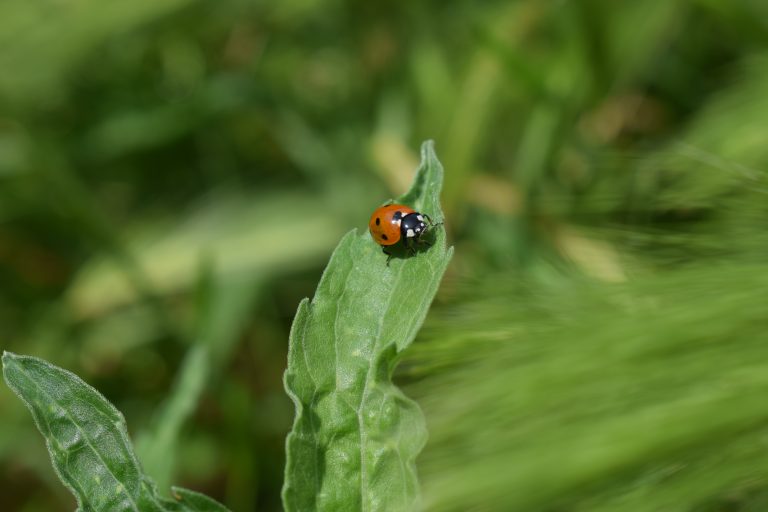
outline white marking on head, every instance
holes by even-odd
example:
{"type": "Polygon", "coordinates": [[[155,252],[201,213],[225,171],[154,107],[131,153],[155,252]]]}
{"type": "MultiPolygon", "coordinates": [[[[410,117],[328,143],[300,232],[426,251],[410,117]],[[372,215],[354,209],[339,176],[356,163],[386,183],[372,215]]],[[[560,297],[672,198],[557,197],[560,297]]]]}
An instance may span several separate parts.
{"type": "Polygon", "coordinates": [[[411,238],[415,236],[414,231],[413,229],[408,229],[406,233],[406,237],[411,238]]]}
{"type": "Polygon", "coordinates": [[[418,213],[417,218],[420,222],[423,222],[424,221],[424,217],[420,214],[419,215],[418,213]]]}

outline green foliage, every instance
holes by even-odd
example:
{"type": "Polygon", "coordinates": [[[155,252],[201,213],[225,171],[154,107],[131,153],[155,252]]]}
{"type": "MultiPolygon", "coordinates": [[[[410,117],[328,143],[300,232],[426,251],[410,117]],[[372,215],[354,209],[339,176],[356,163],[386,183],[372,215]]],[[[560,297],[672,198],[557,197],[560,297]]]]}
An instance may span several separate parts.
{"type": "MultiPolygon", "coordinates": [[[[426,431],[419,406],[400,392],[390,380],[401,353],[410,345],[425,317],[453,251],[445,248],[445,231],[438,227],[434,246],[412,257],[393,260],[390,266],[385,265],[386,258],[367,232],[359,236],[354,230],[344,237],[332,256],[313,299],[301,302],[292,327],[285,386],[296,406],[294,427],[287,440],[287,461],[284,494],[285,508],[290,511],[316,510],[321,511],[356,510],[375,511],[412,509],[419,495],[414,461],[426,441],[426,431]]],[[[411,190],[397,200],[437,219],[443,218],[438,202],[444,173],[430,142],[422,146],[422,161],[411,190]]]]}
{"type": "Polygon", "coordinates": [[[427,323],[422,343],[406,359],[413,371],[431,376],[406,390],[420,402],[428,419],[431,441],[420,460],[426,510],[461,511],[476,507],[483,510],[542,510],[554,507],[582,511],[690,511],[727,499],[744,508],[764,490],[768,472],[764,438],[768,424],[768,408],[764,407],[768,380],[764,325],[768,269],[764,264],[727,267],[715,265],[637,277],[625,284],[602,284],[574,277],[553,282],[515,281],[496,275],[475,282],[475,291],[458,306],[427,323]]]}
{"type": "MultiPolygon", "coordinates": [[[[393,378],[424,408],[431,438],[417,464],[425,502],[432,510],[493,495],[481,505],[491,511],[531,502],[543,510],[622,510],[647,503],[692,511],[767,511],[761,405],[749,406],[760,384],[761,297],[763,268],[768,240],[768,151],[768,1],[712,0],[450,2],[255,2],[248,0],[167,0],[38,2],[2,0],[0,12],[0,349],[54,360],[96,386],[131,420],[138,458],[163,491],[172,482],[188,482],[237,511],[280,511],[286,439],[295,412],[282,384],[290,326],[300,299],[313,293],[330,253],[351,225],[363,226],[375,202],[405,192],[418,162],[417,143],[433,138],[447,170],[442,199],[456,253],[426,323],[393,378]],[[688,333],[712,334],[706,349],[688,333]],[[624,348],[642,353],[643,360],[620,354],[624,348]],[[199,274],[210,263],[210,284],[199,274]]],[[[65,512],[73,507],[21,402],[0,385],[0,490],[4,511],[65,512]]]]}
{"type": "Polygon", "coordinates": [[[122,511],[145,512],[223,512],[227,509],[213,500],[184,489],[173,489],[178,501],[169,501],[160,497],[152,480],[144,474],[134,454],[122,414],[97,391],[70,372],[54,366],[41,359],[4,352],[2,357],[3,373],[6,383],[26,404],[33,416],[35,423],[45,439],[54,468],[64,484],[76,497],[80,512],[105,512],[122,511]]]}
{"type": "Polygon", "coordinates": [[[764,441],[768,427],[765,304],[768,270],[764,256],[768,238],[762,222],[766,215],[766,147],[746,136],[764,131],[753,110],[760,103],[760,84],[765,84],[765,62],[749,59],[736,85],[722,89],[678,139],[632,163],[638,175],[621,221],[593,215],[606,203],[588,202],[583,208],[597,207],[578,227],[560,228],[551,234],[559,258],[539,258],[527,273],[498,272],[468,276],[452,306],[438,309],[422,331],[422,341],[404,358],[416,382],[405,390],[423,406],[431,436],[420,462],[425,510],[532,510],[621,511],[764,510],[768,497],[768,466],[764,441]],[[740,130],[743,123],[752,127],[731,140],[721,129],[740,130]]]}
{"type": "Polygon", "coordinates": [[[0,66],[12,66],[17,72],[3,74],[0,78],[0,96],[18,101],[39,103],[42,97],[45,102],[59,98],[56,90],[71,73],[72,67],[95,46],[102,44],[116,30],[125,31],[153,21],[184,6],[189,0],[164,0],[153,2],[140,1],[128,6],[86,0],[74,8],[63,8],[57,11],[57,16],[47,18],[46,6],[17,1],[5,2],[0,6],[0,41],[15,41],[0,53],[0,66]],[[41,24],[41,18],[47,21],[41,24]]]}

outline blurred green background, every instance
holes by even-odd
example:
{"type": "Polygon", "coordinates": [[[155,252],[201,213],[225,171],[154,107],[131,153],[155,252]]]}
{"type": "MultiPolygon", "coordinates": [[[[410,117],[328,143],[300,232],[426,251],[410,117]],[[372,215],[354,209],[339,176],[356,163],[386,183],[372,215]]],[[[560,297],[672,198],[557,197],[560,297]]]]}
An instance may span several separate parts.
{"type": "MultiPolygon", "coordinates": [[[[760,0],[369,1],[115,0],[6,0],[0,3],[0,348],[41,357],[79,374],[123,410],[145,467],[165,489],[170,481],[208,493],[237,511],[280,511],[284,440],[294,413],[281,385],[290,323],[299,299],[311,294],[339,236],[353,227],[364,229],[372,208],[407,189],[422,140],[433,138],[447,174],[443,198],[449,235],[457,250],[431,315],[396,377],[424,407],[432,439],[419,463],[428,510],[708,510],[768,510],[768,262],[768,4],[760,0]]],[[[5,386],[0,386],[0,493],[4,511],[73,511],[74,501],[57,481],[30,415],[5,386]]]]}

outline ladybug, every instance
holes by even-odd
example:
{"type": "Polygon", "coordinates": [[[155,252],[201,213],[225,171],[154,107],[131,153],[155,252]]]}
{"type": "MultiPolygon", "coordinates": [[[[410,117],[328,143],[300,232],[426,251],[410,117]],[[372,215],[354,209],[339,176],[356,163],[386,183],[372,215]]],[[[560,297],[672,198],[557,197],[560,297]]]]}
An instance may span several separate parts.
{"type": "Polygon", "coordinates": [[[402,243],[411,255],[415,254],[415,245],[419,244],[432,245],[421,238],[431,227],[435,226],[430,217],[407,206],[398,204],[387,204],[376,209],[371,216],[369,223],[369,229],[374,241],[380,245],[387,256],[387,266],[393,254],[386,249],[402,241],[402,243]]]}

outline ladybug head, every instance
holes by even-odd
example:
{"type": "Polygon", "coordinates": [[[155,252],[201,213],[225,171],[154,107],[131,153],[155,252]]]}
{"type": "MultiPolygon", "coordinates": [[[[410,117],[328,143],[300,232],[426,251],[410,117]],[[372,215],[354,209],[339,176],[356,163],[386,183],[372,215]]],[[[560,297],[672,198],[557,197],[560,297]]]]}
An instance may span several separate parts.
{"type": "Polygon", "coordinates": [[[417,239],[427,231],[428,226],[422,213],[414,212],[403,217],[400,226],[402,239],[417,239]]]}

